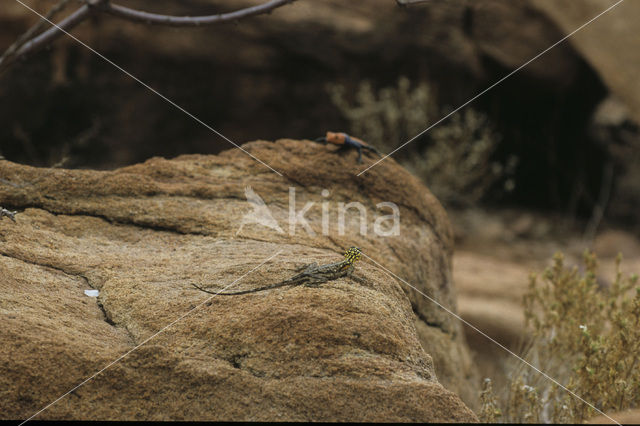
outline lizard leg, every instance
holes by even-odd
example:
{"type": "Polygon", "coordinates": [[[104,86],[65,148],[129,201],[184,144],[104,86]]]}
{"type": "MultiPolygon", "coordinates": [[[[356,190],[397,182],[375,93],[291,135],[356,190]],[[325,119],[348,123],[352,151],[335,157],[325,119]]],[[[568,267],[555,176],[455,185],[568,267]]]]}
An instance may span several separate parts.
{"type": "Polygon", "coordinates": [[[191,285],[197,289],[206,293],[213,294],[217,294],[217,292],[214,292],[201,287],[194,283],[191,283],[191,285]]]}
{"type": "Polygon", "coordinates": [[[370,146],[363,146],[363,148],[369,151],[373,152],[378,155],[381,156],[381,155],[380,151],[375,148],[376,147],[370,146]]]}
{"type": "Polygon", "coordinates": [[[316,269],[318,267],[318,263],[317,265],[316,261],[305,266],[302,270],[305,272],[309,272],[316,269]]]}
{"type": "Polygon", "coordinates": [[[360,146],[357,147],[358,153],[358,157],[357,161],[358,163],[362,163],[362,147],[360,146]]]}
{"type": "Polygon", "coordinates": [[[303,265],[296,268],[295,271],[297,272],[306,271],[310,269],[310,268],[314,268],[317,267],[317,263],[315,262],[308,264],[303,264],[303,265]]]}
{"type": "Polygon", "coordinates": [[[296,282],[299,283],[307,279],[312,271],[316,270],[318,265],[316,262],[309,264],[305,265],[302,267],[297,269],[298,274],[284,281],[291,283],[296,282]]]}
{"type": "Polygon", "coordinates": [[[319,285],[329,281],[326,276],[319,274],[309,273],[308,275],[307,273],[308,280],[304,285],[307,287],[318,287],[319,285]]]}
{"type": "Polygon", "coordinates": [[[366,284],[367,282],[367,280],[356,275],[351,275],[350,273],[349,278],[350,278],[360,284],[366,284]]]}

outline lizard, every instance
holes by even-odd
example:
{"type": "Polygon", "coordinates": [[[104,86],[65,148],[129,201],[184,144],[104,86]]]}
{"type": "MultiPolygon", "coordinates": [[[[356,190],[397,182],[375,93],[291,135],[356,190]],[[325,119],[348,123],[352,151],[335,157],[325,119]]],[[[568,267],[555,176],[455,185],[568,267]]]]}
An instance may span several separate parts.
{"type": "Polygon", "coordinates": [[[379,155],[381,155],[379,151],[374,147],[369,145],[360,139],[341,132],[327,132],[326,136],[314,139],[315,142],[330,143],[341,146],[344,149],[352,148],[358,150],[358,163],[362,163],[362,150],[371,151],[379,155]]]}
{"type": "Polygon", "coordinates": [[[259,292],[286,286],[293,286],[304,285],[310,287],[316,287],[323,283],[347,276],[351,276],[354,270],[354,263],[360,259],[361,255],[361,250],[357,247],[351,247],[345,251],[345,257],[342,261],[323,265],[319,265],[315,262],[298,269],[302,272],[292,277],[276,283],[254,289],[244,290],[232,292],[212,292],[192,283],[194,287],[204,292],[217,295],[238,295],[259,292]]]}

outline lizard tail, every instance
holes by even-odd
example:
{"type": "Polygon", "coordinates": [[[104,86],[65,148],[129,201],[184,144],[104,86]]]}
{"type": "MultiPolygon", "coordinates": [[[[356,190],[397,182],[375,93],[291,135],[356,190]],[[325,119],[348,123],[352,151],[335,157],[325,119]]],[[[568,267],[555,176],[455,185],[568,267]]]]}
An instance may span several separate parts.
{"type": "Polygon", "coordinates": [[[280,283],[273,285],[271,285],[256,289],[243,290],[235,292],[215,292],[207,290],[201,287],[194,283],[191,283],[194,287],[201,291],[211,294],[218,295],[238,295],[252,293],[270,289],[282,286],[284,284],[280,283]]]}

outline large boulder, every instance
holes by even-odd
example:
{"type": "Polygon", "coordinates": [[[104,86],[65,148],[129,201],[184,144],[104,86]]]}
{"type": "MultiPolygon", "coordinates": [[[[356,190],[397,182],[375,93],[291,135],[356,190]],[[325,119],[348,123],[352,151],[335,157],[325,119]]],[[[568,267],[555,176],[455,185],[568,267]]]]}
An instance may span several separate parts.
{"type": "Polygon", "coordinates": [[[0,366],[0,414],[5,419],[27,418],[54,401],[36,419],[161,420],[473,421],[477,418],[454,391],[472,401],[477,384],[459,322],[420,294],[424,293],[455,312],[455,303],[451,280],[452,231],[444,209],[423,185],[389,158],[359,178],[355,152],[337,153],[332,148],[307,141],[283,140],[245,144],[243,148],[281,173],[281,177],[236,148],[216,156],[188,155],[169,160],[158,158],[114,171],[74,170],[35,168],[0,160],[0,198],[2,206],[18,210],[15,223],[6,218],[0,221],[0,300],[2,352],[0,366]],[[355,266],[357,279],[343,278],[315,287],[288,287],[237,296],[214,296],[195,290],[193,282],[217,291],[231,284],[234,290],[254,288],[289,278],[302,263],[339,261],[344,247],[359,246],[366,256],[355,266]],[[341,202],[357,202],[366,214],[364,233],[352,209],[345,216],[343,230],[336,226],[341,202]],[[399,212],[400,235],[387,236],[390,209],[376,204],[394,202],[399,212]],[[310,228],[287,226],[291,208],[300,213],[307,203],[314,203],[304,215],[310,228]],[[83,294],[88,289],[100,290],[97,299],[83,294]],[[271,222],[257,219],[268,210],[271,222]],[[412,290],[392,273],[416,287],[412,290]]]}
{"type": "Polygon", "coordinates": [[[615,5],[612,9],[595,20],[582,30],[571,37],[569,41],[585,60],[595,69],[612,93],[624,101],[636,122],[640,124],[640,84],[637,77],[637,70],[640,63],[640,38],[638,34],[637,21],[640,14],[640,3],[633,1],[618,2],[609,0],[585,0],[577,2],[570,0],[528,0],[532,5],[550,19],[567,34],[579,28],[609,8],[615,5]]]}

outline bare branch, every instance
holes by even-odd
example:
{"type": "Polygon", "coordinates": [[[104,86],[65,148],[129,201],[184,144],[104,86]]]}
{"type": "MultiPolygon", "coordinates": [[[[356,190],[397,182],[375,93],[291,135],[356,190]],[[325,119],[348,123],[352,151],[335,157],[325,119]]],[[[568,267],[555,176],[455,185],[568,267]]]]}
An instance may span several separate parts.
{"type": "Polygon", "coordinates": [[[47,23],[47,20],[51,20],[57,13],[63,9],[70,0],[61,0],[45,15],[45,19],[41,19],[34,25],[30,28],[15,41],[5,52],[2,56],[3,57],[11,55],[26,42],[33,37],[44,28],[47,23]]]}
{"type": "Polygon", "coordinates": [[[263,4],[242,9],[232,12],[214,15],[190,17],[188,16],[175,16],[158,14],[141,11],[129,8],[108,2],[101,5],[100,9],[108,13],[123,19],[140,22],[148,24],[154,24],[170,26],[202,26],[215,24],[223,22],[230,21],[265,13],[270,13],[272,10],[297,0],[271,0],[263,4]]]}
{"type": "Polygon", "coordinates": [[[150,24],[173,26],[201,26],[236,20],[260,14],[269,13],[273,10],[297,0],[271,0],[259,5],[250,7],[227,13],[197,17],[163,15],[141,11],[114,4],[107,0],[85,0],[85,4],[63,20],[37,36],[32,37],[41,27],[43,23],[50,22],[52,16],[64,6],[68,0],[63,0],[49,12],[46,18],[41,20],[38,24],[26,33],[0,57],[0,72],[16,60],[49,44],[63,34],[69,31],[86,19],[94,12],[99,11],[105,12],[122,19],[150,24]]]}
{"type": "MultiPolygon", "coordinates": [[[[14,52],[7,51],[0,59],[0,70],[1,70],[17,59],[37,50],[47,45],[60,36],[64,34],[59,28],[69,31],[76,26],[90,15],[91,11],[89,5],[84,5],[61,21],[57,26],[53,26],[37,36],[30,39],[29,41],[23,42],[21,46],[14,52]]],[[[48,22],[44,20],[41,22],[48,22]]]]}
{"type": "Polygon", "coordinates": [[[41,19],[17,39],[0,57],[0,70],[2,67],[2,63],[7,64],[14,55],[15,57],[15,52],[27,42],[31,39],[46,26],[47,20],[51,20],[59,12],[63,9],[70,0],[61,0],[46,14],[45,19],[41,19]]]}

